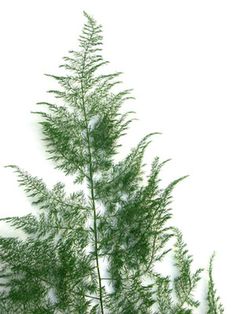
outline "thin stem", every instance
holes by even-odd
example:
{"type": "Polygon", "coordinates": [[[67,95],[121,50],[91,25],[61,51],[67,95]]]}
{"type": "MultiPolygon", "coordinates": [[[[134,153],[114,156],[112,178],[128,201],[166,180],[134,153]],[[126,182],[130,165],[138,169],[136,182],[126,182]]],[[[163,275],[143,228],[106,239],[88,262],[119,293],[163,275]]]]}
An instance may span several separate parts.
{"type": "MultiPolygon", "coordinates": [[[[94,183],[93,177],[92,156],[90,138],[87,114],[85,106],[85,97],[83,82],[84,77],[83,77],[86,59],[88,47],[86,47],[83,58],[83,62],[81,74],[81,94],[82,108],[84,116],[86,131],[86,138],[88,146],[89,171],[88,179],[90,187],[90,196],[92,204],[93,214],[93,223],[94,241],[96,265],[98,279],[99,289],[99,298],[98,298],[100,302],[101,313],[104,314],[103,299],[102,288],[102,284],[100,270],[99,262],[98,245],[98,240],[97,219],[97,215],[95,202],[94,183]]],[[[92,33],[91,36],[92,38],[92,33]]]]}
{"type": "Polygon", "coordinates": [[[84,296],[92,299],[93,299],[100,300],[98,299],[100,298],[96,297],[93,296],[87,295],[84,296]]]}
{"type": "Polygon", "coordinates": [[[87,130],[87,135],[89,146],[88,144],[89,158],[89,172],[90,178],[91,196],[94,220],[94,230],[95,250],[95,254],[97,271],[98,277],[99,289],[99,293],[101,310],[102,314],[104,314],[103,305],[102,287],[100,270],[99,263],[98,244],[98,240],[97,221],[97,216],[95,203],[94,190],[93,174],[92,169],[92,159],[90,145],[89,135],[87,130]]]}

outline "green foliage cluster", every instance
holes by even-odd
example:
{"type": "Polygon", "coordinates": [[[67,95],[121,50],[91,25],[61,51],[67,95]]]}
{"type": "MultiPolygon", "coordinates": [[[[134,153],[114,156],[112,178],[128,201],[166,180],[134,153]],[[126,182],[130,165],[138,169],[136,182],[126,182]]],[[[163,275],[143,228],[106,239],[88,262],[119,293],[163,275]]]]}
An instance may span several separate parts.
{"type": "MultiPolygon", "coordinates": [[[[29,174],[16,166],[11,165],[17,175],[19,183],[23,188],[34,206],[38,207],[38,214],[29,214],[22,217],[9,217],[2,219],[14,228],[24,231],[25,239],[13,237],[0,237],[0,313],[39,314],[79,313],[146,314],[181,314],[194,313],[200,304],[193,294],[200,279],[202,269],[193,270],[191,257],[182,238],[181,232],[171,226],[169,222],[172,215],[170,207],[173,189],[184,177],[174,181],[164,188],[160,186],[160,170],[167,161],[161,162],[156,156],[146,181],[143,174],[143,159],[145,151],[154,134],[146,135],[122,161],[115,162],[114,157],[119,151],[119,141],[132,121],[132,112],[122,113],[121,106],[127,100],[132,98],[130,90],[117,90],[120,73],[102,74],[100,70],[106,63],[101,55],[102,39],[101,26],[96,23],[94,19],[85,13],[86,21],[80,39],[80,51],[70,51],[62,66],[67,74],[63,76],[49,75],[59,83],[59,89],[50,91],[63,104],[39,103],[46,106],[46,110],[35,112],[39,115],[43,134],[49,156],[66,175],[72,175],[79,191],[70,194],[65,192],[64,184],[59,182],[50,190],[42,180],[29,174]],[[154,266],[161,262],[172,251],[176,276],[165,276],[157,272],[154,266]],[[172,248],[170,239],[175,239],[175,244],[172,248]],[[86,182],[87,188],[82,188],[86,182]]],[[[212,277],[212,259],[209,271],[209,286],[206,298],[208,302],[208,314],[223,314],[223,308],[217,297],[212,277]]]]}

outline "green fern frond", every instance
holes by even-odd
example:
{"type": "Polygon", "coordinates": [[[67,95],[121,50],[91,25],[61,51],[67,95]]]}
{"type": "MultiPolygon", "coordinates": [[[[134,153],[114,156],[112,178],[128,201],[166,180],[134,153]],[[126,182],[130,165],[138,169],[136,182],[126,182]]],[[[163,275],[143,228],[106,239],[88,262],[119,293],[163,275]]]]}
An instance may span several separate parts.
{"type": "Polygon", "coordinates": [[[209,276],[208,283],[208,292],[207,296],[208,308],[207,314],[220,314],[224,313],[224,309],[222,303],[221,305],[220,299],[217,295],[217,291],[216,291],[214,282],[213,277],[213,262],[215,255],[216,254],[213,254],[210,259],[209,267],[208,272],[209,276]]]}
{"type": "Polygon", "coordinates": [[[200,268],[193,272],[192,272],[191,268],[193,260],[191,255],[189,255],[186,245],[183,240],[182,233],[178,229],[174,228],[174,232],[176,237],[176,243],[175,247],[174,252],[175,265],[177,269],[177,275],[174,280],[174,290],[176,294],[178,301],[176,307],[176,311],[178,310],[182,311],[187,306],[189,311],[199,306],[199,301],[196,301],[193,295],[193,293],[200,279],[200,274],[204,270],[200,268]]]}
{"type": "MultiPolygon", "coordinates": [[[[18,182],[35,208],[35,212],[19,217],[7,217],[0,219],[15,229],[23,231],[25,235],[23,239],[15,237],[0,237],[0,314],[44,314],[77,314],[192,314],[198,307],[200,302],[195,295],[195,289],[200,279],[202,269],[192,270],[193,257],[189,254],[180,231],[173,227],[171,223],[172,211],[170,205],[172,201],[172,193],[177,184],[186,177],[179,178],[163,188],[160,176],[161,170],[168,160],[161,162],[157,156],[153,161],[149,175],[144,179],[144,165],[145,153],[154,133],[148,134],[120,162],[115,162],[115,157],[119,152],[120,138],[125,135],[131,123],[135,119],[133,110],[123,112],[123,104],[133,98],[131,89],[121,89],[121,72],[105,73],[101,70],[109,63],[102,57],[102,27],[88,14],[84,13],[86,21],[79,40],[79,49],[68,53],[63,59],[62,74],[45,74],[56,81],[58,87],[48,91],[56,98],[56,103],[46,102],[38,102],[42,109],[33,111],[39,118],[43,138],[49,158],[55,162],[55,167],[74,179],[76,191],[70,194],[66,193],[66,186],[59,182],[49,189],[42,179],[31,175],[17,166],[9,165],[16,173],[18,182]],[[174,252],[174,261],[177,274],[173,279],[171,275],[161,274],[158,268],[170,252],[174,252]],[[169,239],[177,239],[174,248],[169,239]]],[[[224,312],[217,296],[212,277],[212,258],[209,269],[208,314],[219,314],[224,312]]]]}

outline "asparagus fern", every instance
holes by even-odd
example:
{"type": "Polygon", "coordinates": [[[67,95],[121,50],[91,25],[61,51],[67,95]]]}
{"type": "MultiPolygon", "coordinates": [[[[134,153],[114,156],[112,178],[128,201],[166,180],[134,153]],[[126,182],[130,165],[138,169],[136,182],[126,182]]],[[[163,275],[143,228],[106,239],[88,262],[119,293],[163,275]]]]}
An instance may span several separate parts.
{"type": "MultiPolygon", "coordinates": [[[[49,156],[55,163],[56,167],[68,175],[72,175],[78,191],[70,194],[66,193],[64,184],[59,182],[50,190],[42,180],[33,176],[15,165],[9,165],[16,173],[20,184],[30,199],[33,206],[38,208],[37,214],[29,214],[22,217],[7,217],[2,219],[11,226],[25,232],[25,238],[7,237],[0,237],[0,283],[1,287],[0,300],[0,313],[79,313],[146,314],[150,313],[171,314],[191,313],[198,308],[200,301],[195,299],[194,290],[199,282],[202,269],[192,270],[192,259],[182,238],[181,232],[171,226],[170,221],[172,214],[170,207],[173,189],[184,177],[171,182],[167,187],[162,187],[160,181],[160,171],[167,161],[161,162],[157,156],[154,160],[150,172],[145,182],[143,164],[144,153],[154,134],[149,134],[140,141],[123,160],[116,162],[114,157],[119,153],[120,138],[125,135],[130,124],[133,120],[132,112],[122,113],[121,107],[125,101],[132,99],[131,90],[117,90],[120,82],[120,72],[105,74],[100,70],[108,63],[102,58],[102,29],[91,16],[85,13],[86,22],[79,40],[80,46],[79,51],[70,51],[63,64],[65,75],[48,75],[57,81],[60,87],[56,90],[50,90],[59,104],[41,102],[45,109],[34,113],[39,115],[43,136],[49,156]],[[154,266],[164,262],[165,256],[173,252],[174,266],[176,273],[174,278],[160,274],[156,271],[154,266]],[[174,238],[177,242],[173,248],[170,240],[174,238]]],[[[209,289],[207,298],[209,306],[208,314],[219,314],[224,312],[216,296],[212,275],[212,259],[209,274],[209,289]]]]}

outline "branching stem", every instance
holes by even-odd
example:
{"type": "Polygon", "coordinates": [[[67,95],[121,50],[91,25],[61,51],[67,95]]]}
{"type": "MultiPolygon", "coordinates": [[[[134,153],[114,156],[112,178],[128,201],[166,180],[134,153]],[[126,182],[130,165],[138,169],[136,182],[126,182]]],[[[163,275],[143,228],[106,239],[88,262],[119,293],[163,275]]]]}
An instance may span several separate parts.
{"type": "MultiPolygon", "coordinates": [[[[88,178],[90,189],[90,196],[92,204],[93,214],[93,221],[94,243],[94,251],[96,262],[96,266],[98,279],[99,291],[99,299],[101,311],[101,314],[104,314],[103,299],[102,287],[102,283],[99,263],[98,242],[97,220],[97,215],[95,201],[94,185],[93,174],[93,167],[92,156],[90,138],[88,120],[85,104],[85,96],[83,83],[84,77],[83,78],[88,47],[87,47],[84,52],[82,69],[81,74],[81,96],[82,108],[85,122],[86,132],[86,138],[88,146],[87,148],[88,150],[88,155],[89,173],[88,178]]],[[[92,38],[92,33],[91,36],[92,38]]]]}

